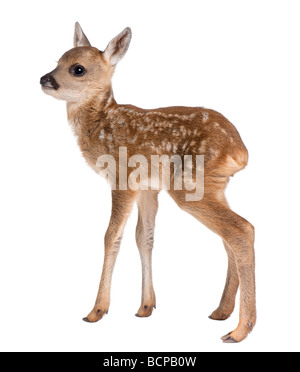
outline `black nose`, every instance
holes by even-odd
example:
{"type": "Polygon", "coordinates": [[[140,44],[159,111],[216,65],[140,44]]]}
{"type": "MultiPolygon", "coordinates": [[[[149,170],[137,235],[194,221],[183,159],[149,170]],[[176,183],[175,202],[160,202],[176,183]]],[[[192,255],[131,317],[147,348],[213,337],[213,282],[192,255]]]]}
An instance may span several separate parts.
{"type": "Polygon", "coordinates": [[[56,81],[52,75],[48,74],[45,74],[40,80],[40,84],[45,87],[52,88],[56,90],[59,88],[59,84],[56,81]]]}

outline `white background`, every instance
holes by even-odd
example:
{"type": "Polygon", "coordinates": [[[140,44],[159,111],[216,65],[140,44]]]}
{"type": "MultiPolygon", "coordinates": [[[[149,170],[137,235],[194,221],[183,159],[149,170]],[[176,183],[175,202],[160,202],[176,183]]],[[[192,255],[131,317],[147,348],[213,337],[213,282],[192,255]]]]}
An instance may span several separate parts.
{"type": "Polygon", "coordinates": [[[300,7],[298,1],[200,1],[153,0],[149,1],[5,1],[1,10],[1,116],[0,149],[1,153],[0,316],[0,351],[299,351],[300,264],[299,219],[299,173],[300,7]],[[103,258],[103,239],[110,215],[110,187],[85,164],[67,122],[65,104],[41,93],[39,78],[54,68],[61,54],[72,47],[74,21],[79,22],[93,45],[103,50],[111,38],[128,26],[132,27],[133,37],[128,53],[118,66],[113,82],[115,97],[119,103],[128,103],[147,108],[175,105],[204,106],[221,112],[236,125],[250,153],[249,166],[231,180],[226,193],[232,208],[256,226],[257,324],[251,335],[242,343],[233,345],[223,344],[219,338],[235,328],[238,322],[238,302],[232,317],[224,322],[211,321],[208,316],[218,305],[225,281],[227,260],[220,238],[179,209],[166,194],[161,192],[153,258],[153,273],[158,307],[150,318],[140,319],[134,316],[140,304],[141,268],[134,236],[137,213],[135,208],[128,223],[114,273],[109,315],[96,324],[87,324],[81,320],[92,309],[98,288],[103,258]]]}

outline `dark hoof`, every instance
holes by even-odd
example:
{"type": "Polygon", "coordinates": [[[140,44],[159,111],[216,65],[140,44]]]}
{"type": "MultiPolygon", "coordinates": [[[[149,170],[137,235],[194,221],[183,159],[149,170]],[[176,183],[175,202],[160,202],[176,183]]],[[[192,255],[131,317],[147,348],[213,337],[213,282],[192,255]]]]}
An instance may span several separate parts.
{"type": "Polygon", "coordinates": [[[209,315],[208,318],[215,321],[223,321],[227,319],[228,317],[229,316],[225,316],[222,318],[215,318],[211,316],[213,315],[209,315]]]}
{"type": "Polygon", "coordinates": [[[237,342],[234,338],[230,337],[229,337],[225,339],[223,339],[223,343],[237,343],[237,342]]]}
{"type": "Polygon", "coordinates": [[[87,318],[89,317],[84,317],[82,320],[86,322],[91,323],[91,321],[87,318]]]}

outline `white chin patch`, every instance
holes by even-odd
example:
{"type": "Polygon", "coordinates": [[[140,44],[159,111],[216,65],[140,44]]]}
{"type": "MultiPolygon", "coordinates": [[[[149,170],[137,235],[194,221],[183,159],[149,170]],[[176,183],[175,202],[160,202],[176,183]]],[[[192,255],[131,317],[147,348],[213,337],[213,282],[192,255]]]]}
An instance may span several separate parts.
{"type": "Polygon", "coordinates": [[[45,94],[50,95],[54,95],[55,91],[55,89],[51,87],[47,86],[42,86],[42,90],[45,94]]]}

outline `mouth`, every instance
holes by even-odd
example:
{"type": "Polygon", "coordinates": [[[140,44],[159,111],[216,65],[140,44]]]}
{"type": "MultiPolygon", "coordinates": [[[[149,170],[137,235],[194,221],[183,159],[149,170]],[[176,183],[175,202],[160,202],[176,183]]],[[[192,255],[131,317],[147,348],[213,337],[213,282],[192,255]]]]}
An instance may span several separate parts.
{"type": "Polygon", "coordinates": [[[51,96],[55,95],[56,89],[53,87],[49,85],[41,85],[42,92],[47,95],[51,95],[51,96]]]}
{"type": "Polygon", "coordinates": [[[49,84],[44,84],[46,85],[41,85],[41,88],[44,90],[55,90],[54,87],[49,84]]]}

